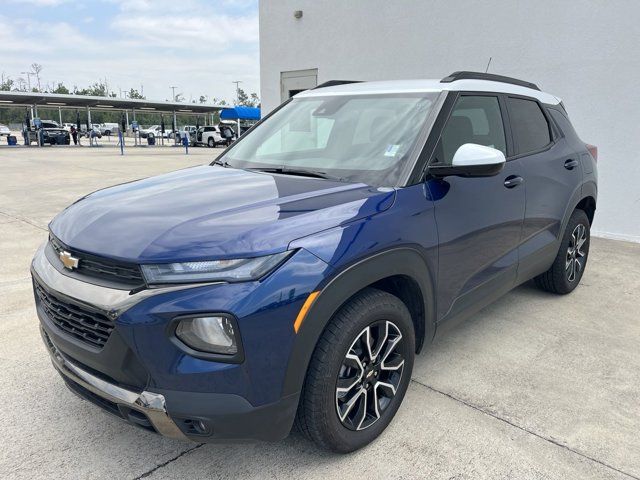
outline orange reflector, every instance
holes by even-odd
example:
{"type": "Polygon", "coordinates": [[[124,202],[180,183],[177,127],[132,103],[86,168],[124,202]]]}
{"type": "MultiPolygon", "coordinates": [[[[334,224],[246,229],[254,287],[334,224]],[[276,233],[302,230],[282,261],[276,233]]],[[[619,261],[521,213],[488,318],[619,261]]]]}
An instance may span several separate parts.
{"type": "Polygon", "coordinates": [[[297,333],[303,322],[309,309],[313,303],[320,292],[318,291],[310,293],[298,314],[296,319],[294,323],[294,331],[297,333]]]}

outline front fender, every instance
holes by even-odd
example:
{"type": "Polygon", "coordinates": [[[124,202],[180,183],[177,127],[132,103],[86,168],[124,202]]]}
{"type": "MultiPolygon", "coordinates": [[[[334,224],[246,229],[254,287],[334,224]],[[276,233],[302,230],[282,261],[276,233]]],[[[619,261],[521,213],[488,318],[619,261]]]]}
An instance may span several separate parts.
{"type": "Polygon", "coordinates": [[[409,277],[419,285],[424,302],[424,339],[431,340],[435,330],[435,302],[432,278],[428,264],[418,247],[407,246],[390,249],[373,255],[350,265],[324,281],[318,289],[320,293],[311,306],[295,339],[289,360],[282,393],[283,397],[301,390],[309,363],[317,343],[325,328],[333,316],[346,301],[365,287],[390,276],[400,275],[409,277]]]}

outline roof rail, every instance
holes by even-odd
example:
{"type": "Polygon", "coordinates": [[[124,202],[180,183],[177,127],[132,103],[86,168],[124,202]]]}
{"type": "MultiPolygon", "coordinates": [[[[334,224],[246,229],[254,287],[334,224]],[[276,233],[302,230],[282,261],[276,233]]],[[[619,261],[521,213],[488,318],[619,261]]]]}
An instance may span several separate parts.
{"type": "Polygon", "coordinates": [[[363,81],[347,80],[329,80],[313,88],[312,90],[328,87],[346,84],[356,83],[360,83],[363,81]]]}
{"type": "Polygon", "coordinates": [[[457,71],[440,80],[441,83],[450,83],[454,81],[468,79],[493,81],[498,82],[512,84],[541,91],[539,87],[533,83],[509,77],[500,75],[486,73],[466,71],[457,71]]]}

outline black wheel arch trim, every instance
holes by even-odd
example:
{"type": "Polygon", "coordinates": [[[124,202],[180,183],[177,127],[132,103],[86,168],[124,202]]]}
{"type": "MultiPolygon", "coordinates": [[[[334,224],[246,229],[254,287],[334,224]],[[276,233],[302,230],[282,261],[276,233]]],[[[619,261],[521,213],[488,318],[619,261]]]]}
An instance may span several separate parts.
{"type": "Polygon", "coordinates": [[[592,198],[597,205],[597,187],[594,181],[588,181],[579,186],[573,193],[565,211],[562,222],[557,241],[561,242],[567,225],[573,212],[584,199],[590,197],[592,198]]]}
{"type": "Polygon", "coordinates": [[[595,181],[589,180],[582,185],[581,194],[582,197],[580,201],[582,201],[584,198],[591,197],[593,198],[595,204],[597,205],[597,185],[595,181]]]}
{"type": "Polygon", "coordinates": [[[436,313],[434,287],[427,261],[417,248],[410,247],[398,247],[378,253],[356,262],[341,270],[324,282],[319,289],[320,293],[310,308],[296,337],[289,360],[283,386],[282,397],[301,391],[308,366],[318,341],[328,323],[334,315],[350,298],[363,289],[381,280],[395,276],[407,276],[419,285],[424,303],[424,318],[420,320],[423,332],[416,332],[416,349],[418,353],[423,344],[432,341],[435,331],[435,317],[436,313]]]}

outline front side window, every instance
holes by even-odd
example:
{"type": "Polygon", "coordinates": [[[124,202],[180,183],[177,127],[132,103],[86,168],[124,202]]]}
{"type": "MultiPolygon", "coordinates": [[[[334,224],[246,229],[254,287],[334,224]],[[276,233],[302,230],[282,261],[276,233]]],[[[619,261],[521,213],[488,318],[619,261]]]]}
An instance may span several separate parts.
{"type": "Polygon", "coordinates": [[[415,93],[318,96],[294,99],[261,124],[228,151],[221,160],[233,167],[263,170],[280,169],[283,173],[287,170],[312,171],[327,177],[344,181],[390,186],[396,185],[405,168],[419,133],[439,93],[415,93]]]}
{"type": "Polygon", "coordinates": [[[530,100],[518,98],[508,98],[510,123],[519,155],[541,150],[548,145],[551,141],[549,126],[548,122],[537,102],[530,100]]]}
{"type": "Polygon", "coordinates": [[[498,98],[493,96],[464,96],[458,97],[451,114],[444,128],[435,150],[432,164],[452,165],[453,157],[460,146],[467,143],[477,144],[494,148],[500,150],[506,157],[506,145],[504,127],[498,98]]]}

